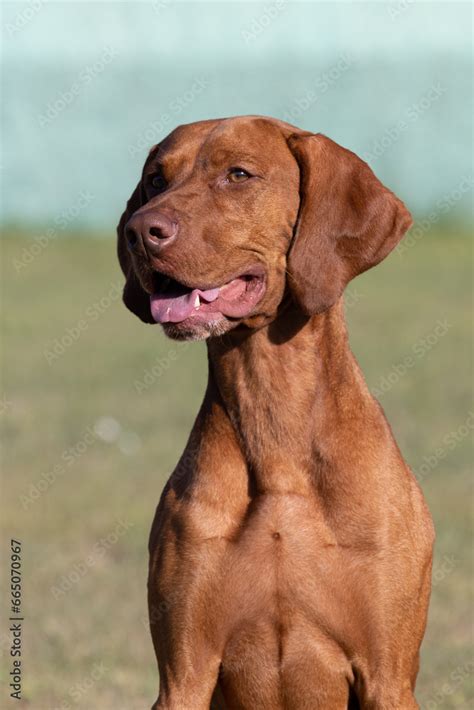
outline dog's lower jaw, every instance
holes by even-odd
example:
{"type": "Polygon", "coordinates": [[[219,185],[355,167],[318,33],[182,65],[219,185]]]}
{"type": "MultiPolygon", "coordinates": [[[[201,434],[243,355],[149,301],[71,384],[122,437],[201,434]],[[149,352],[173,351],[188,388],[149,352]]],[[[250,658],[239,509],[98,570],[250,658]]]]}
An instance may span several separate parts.
{"type": "Polygon", "coordinates": [[[238,324],[226,319],[211,321],[206,323],[202,322],[192,323],[191,319],[187,319],[186,323],[166,323],[162,325],[165,335],[171,339],[179,341],[202,341],[214,337],[218,337],[233,329],[238,324]]]}
{"type": "Polygon", "coordinates": [[[207,322],[193,322],[191,318],[182,323],[172,323],[170,322],[162,324],[165,335],[171,339],[179,341],[201,341],[220,337],[232,331],[244,331],[249,332],[261,329],[274,321],[276,316],[275,314],[256,314],[245,319],[237,320],[231,320],[226,317],[220,319],[207,322]]]}

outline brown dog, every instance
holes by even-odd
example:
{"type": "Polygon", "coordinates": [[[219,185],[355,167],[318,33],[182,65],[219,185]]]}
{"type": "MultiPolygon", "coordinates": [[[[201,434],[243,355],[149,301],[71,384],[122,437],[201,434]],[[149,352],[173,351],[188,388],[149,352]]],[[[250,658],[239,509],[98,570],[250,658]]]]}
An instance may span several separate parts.
{"type": "Polygon", "coordinates": [[[429,599],[433,536],[431,519],[418,485],[401,456],[380,406],[371,395],[349,347],[343,312],[342,293],[349,280],[381,261],[396,245],[412,222],[408,211],[356,155],[326,138],[269,118],[243,117],[182,125],[151,151],[119,226],[118,254],[126,279],[124,302],[146,323],[160,322],[168,336],[179,339],[208,339],[209,379],[206,394],[183,456],[163,491],[150,537],[149,603],[151,628],[162,682],[155,709],[202,710],[212,707],[252,710],[340,710],[347,707],[395,710],[418,707],[413,694],[429,599]]]}

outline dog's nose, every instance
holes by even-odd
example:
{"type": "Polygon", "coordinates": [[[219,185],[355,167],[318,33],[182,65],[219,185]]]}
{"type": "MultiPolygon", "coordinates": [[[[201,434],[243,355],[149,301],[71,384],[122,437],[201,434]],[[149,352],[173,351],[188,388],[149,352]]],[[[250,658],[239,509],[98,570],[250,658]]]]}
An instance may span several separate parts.
{"type": "Polygon", "coordinates": [[[162,213],[151,212],[133,215],[126,226],[125,232],[129,249],[132,251],[136,251],[143,247],[150,256],[158,256],[166,246],[170,244],[176,237],[178,230],[178,223],[162,213]]]}

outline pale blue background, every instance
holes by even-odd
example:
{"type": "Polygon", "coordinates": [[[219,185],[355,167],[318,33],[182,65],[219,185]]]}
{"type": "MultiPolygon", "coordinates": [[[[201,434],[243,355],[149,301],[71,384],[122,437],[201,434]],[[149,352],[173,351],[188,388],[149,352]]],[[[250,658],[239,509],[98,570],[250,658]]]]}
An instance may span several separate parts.
{"type": "Polygon", "coordinates": [[[178,124],[211,117],[256,112],[284,118],[293,112],[293,122],[306,129],[323,132],[367,158],[378,175],[404,199],[419,219],[434,210],[441,213],[440,202],[461,184],[463,188],[446,217],[467,221],[472,195],[464,179],[472,179],[471,120],[472,115],[471,6],[467,3],[426,3],[403,0],[393,3],[255,3],[251,2],[187,3],[160,0],[156,2],[8,3],[3,5],[2,197],[4,222],[27,225],[36,232],[68,213],[67,225],[73,228],[85,226],[112,231],[125,200],[135,183],[148,148],[178,124]],[[79,94],[44,127],[39,117],[98,60],[107,46],[117,55],[89,82],[79,81],[79,94]],[[414,119],[413,109],[434,86],[439,95],[414,119]],[[345,68],[326,91],[322,88],[323,74],[338,65],[345,68]],[[373,156],[374,145],[384,138],[389,141],[381,156],[373,156]],[[385,137],[402,120],[406,122],[394,141],[385,137]],[[310,90],[312,99],[306,111],[297,107],[310,90]],[[185,97],[199,78],[206,87],[185,97]],[[82,208],[80,194],[88,195],[82,208]]]}

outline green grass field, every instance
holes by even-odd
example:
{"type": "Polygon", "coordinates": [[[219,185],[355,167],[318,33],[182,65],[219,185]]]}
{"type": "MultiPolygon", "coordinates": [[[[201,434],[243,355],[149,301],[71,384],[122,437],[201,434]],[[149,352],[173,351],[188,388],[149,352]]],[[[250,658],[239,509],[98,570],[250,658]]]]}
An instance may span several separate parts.
{"type": "MultiPolygon", "coordinates": [[[[26,237],[11,233],[3,240],[3,378],[0,401],[4,445],[2,489],[3,579],[8,575],[9,538],[23,541],[23,701],[9,700],[8,682],[3,685],[0,708],[23,707],[45,710],[144,710],[156,697],[158,680],[146,616],[147,537],[162,487],[183,447],[203,393],[206,375],[205,345],[179,345],[165,339],[158,327],[145,326],[125,310],[118,295],[122,281],[112,240],[80,236],[53,238],[40,248],[26,237]]],[[[352,345],[372,389],[377,390],[404,455],[420,479],[436,523],[437,541],[433,594],[417,692],[422,709],[472,708],[471,518],[471,436],[474,418],[471,412],[471,252],[469,239],[453,230],[444,234],[427,234],[402,254],[395,252],[385,263],[351,283],[346,303],[352,345]]],[[[6,679],[10,664],[5,605],[0,641],[7,662],[2,665],[6,679]]],[[[8,601],[8,589],[2,590],[2,599],[8,601]]]]}

